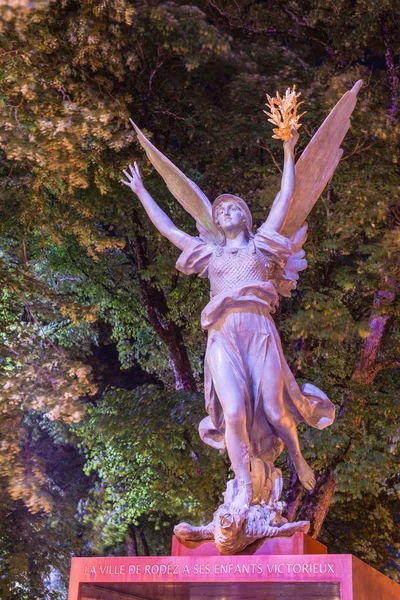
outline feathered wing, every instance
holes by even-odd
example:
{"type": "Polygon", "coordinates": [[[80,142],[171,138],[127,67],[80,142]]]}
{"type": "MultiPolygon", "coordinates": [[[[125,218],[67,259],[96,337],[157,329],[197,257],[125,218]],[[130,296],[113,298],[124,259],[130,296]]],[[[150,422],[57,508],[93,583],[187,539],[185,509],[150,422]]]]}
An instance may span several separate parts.
{"type": "Polygon", "coordinates": [[[346,92],[327,117],[313,137],[299,159],[296,164],[295,183],[295,190],[291,204],[282,229],[280,233],[288,238],[295,234],[305,221],[308,215],[335,171],[343,152],[340,146],[350,126],[350,117],[356,105],[357,95],[363,80],[359,80],[350,91],[346,92]]]}
{"type": "Polygon", "coordinates": [[[183,207],[196,221],[197,228],[202,239],[206,241],[218,242],[220,235],[213,222],[211,204],[208,199],[196,184],[186,176],[164,155],[151,143],[133,121],[130,120],[137,134],[140,143],[144,149],[151,163],[164,180],[168,188],[173,195],[183,207]]]}

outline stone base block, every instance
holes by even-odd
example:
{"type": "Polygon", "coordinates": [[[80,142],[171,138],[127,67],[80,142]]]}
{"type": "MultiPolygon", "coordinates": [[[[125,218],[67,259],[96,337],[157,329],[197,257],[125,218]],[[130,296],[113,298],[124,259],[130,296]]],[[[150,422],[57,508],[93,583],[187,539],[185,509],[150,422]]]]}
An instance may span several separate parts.
{"type": "Polygon", "coordinates": [[[351,555],[310,554],[306,555],[289,554],[281,555],[255,554],[234,556],[204,556],[138,557],[72,558],[71,575],[68,600],[255,600],[339,600],[400,600],[400,586],[377,571],[351,555]]]}
{"type": "MultiPolygon", "coordinates": [[[[271,538],[257,541],[246,547],[243,551],[239,553],[239,556],[250,555],[296,555],[327,554],[327,547],[311,537],[303,533],[295,533],[291,538],[271,538]]],[[[196,542],[181,542],[173,535],[171,556],[222,556],[214,543],[210,541],[196,542]]]]}

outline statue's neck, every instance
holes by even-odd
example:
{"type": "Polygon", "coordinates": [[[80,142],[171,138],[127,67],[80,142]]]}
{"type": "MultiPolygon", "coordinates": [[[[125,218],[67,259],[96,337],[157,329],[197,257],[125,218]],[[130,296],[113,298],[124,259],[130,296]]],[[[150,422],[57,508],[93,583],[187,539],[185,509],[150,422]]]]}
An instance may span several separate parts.
{"type": "Polygon", "coordinates": [[[248,244],[248,240],[245,231],[240,231],[239,233],[235,233],[235,234],[227,232],[225,234],[225,247],[229,248],[230,247],[236,247],[234,248],[242,247],[246,247],[248,244]]]}

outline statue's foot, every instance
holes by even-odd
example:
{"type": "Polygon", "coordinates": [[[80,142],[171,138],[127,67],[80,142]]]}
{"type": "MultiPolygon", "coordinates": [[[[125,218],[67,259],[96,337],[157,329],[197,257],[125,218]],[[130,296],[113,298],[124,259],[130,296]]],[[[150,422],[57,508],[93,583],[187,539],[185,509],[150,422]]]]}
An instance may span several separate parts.
{"type": "Polygon", "coordinates": [[[238,492],[236,496],[229,506],[230,513],[236,517],[243,521],[247,515],[248,511],[249,511],[252,499],[252,482],[244,483],[246,482],[239,482],[238,487],[238,492]]]}
{"type": "Polygon", "coordinates": [[[301,457],[296,465],[296,470],[301,483],[305,489],[310,491],[313,490],[316,484],[316,481],[314,473],[310,466],[307,464],[303,457],[301,457]]]}

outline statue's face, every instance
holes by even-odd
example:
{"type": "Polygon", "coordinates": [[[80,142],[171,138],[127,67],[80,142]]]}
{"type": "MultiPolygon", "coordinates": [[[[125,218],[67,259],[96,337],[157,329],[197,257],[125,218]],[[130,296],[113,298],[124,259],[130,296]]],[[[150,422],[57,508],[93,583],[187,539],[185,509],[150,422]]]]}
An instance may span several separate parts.
{"type": "Polygon", "coordinates": [[[246,225],[243,213],[239,204],[233,201],[225,201],[220,204],[217,209],[215,215],[217,224],[223,232],[238,233],[242,231],[246,228],[246,225]]]}

